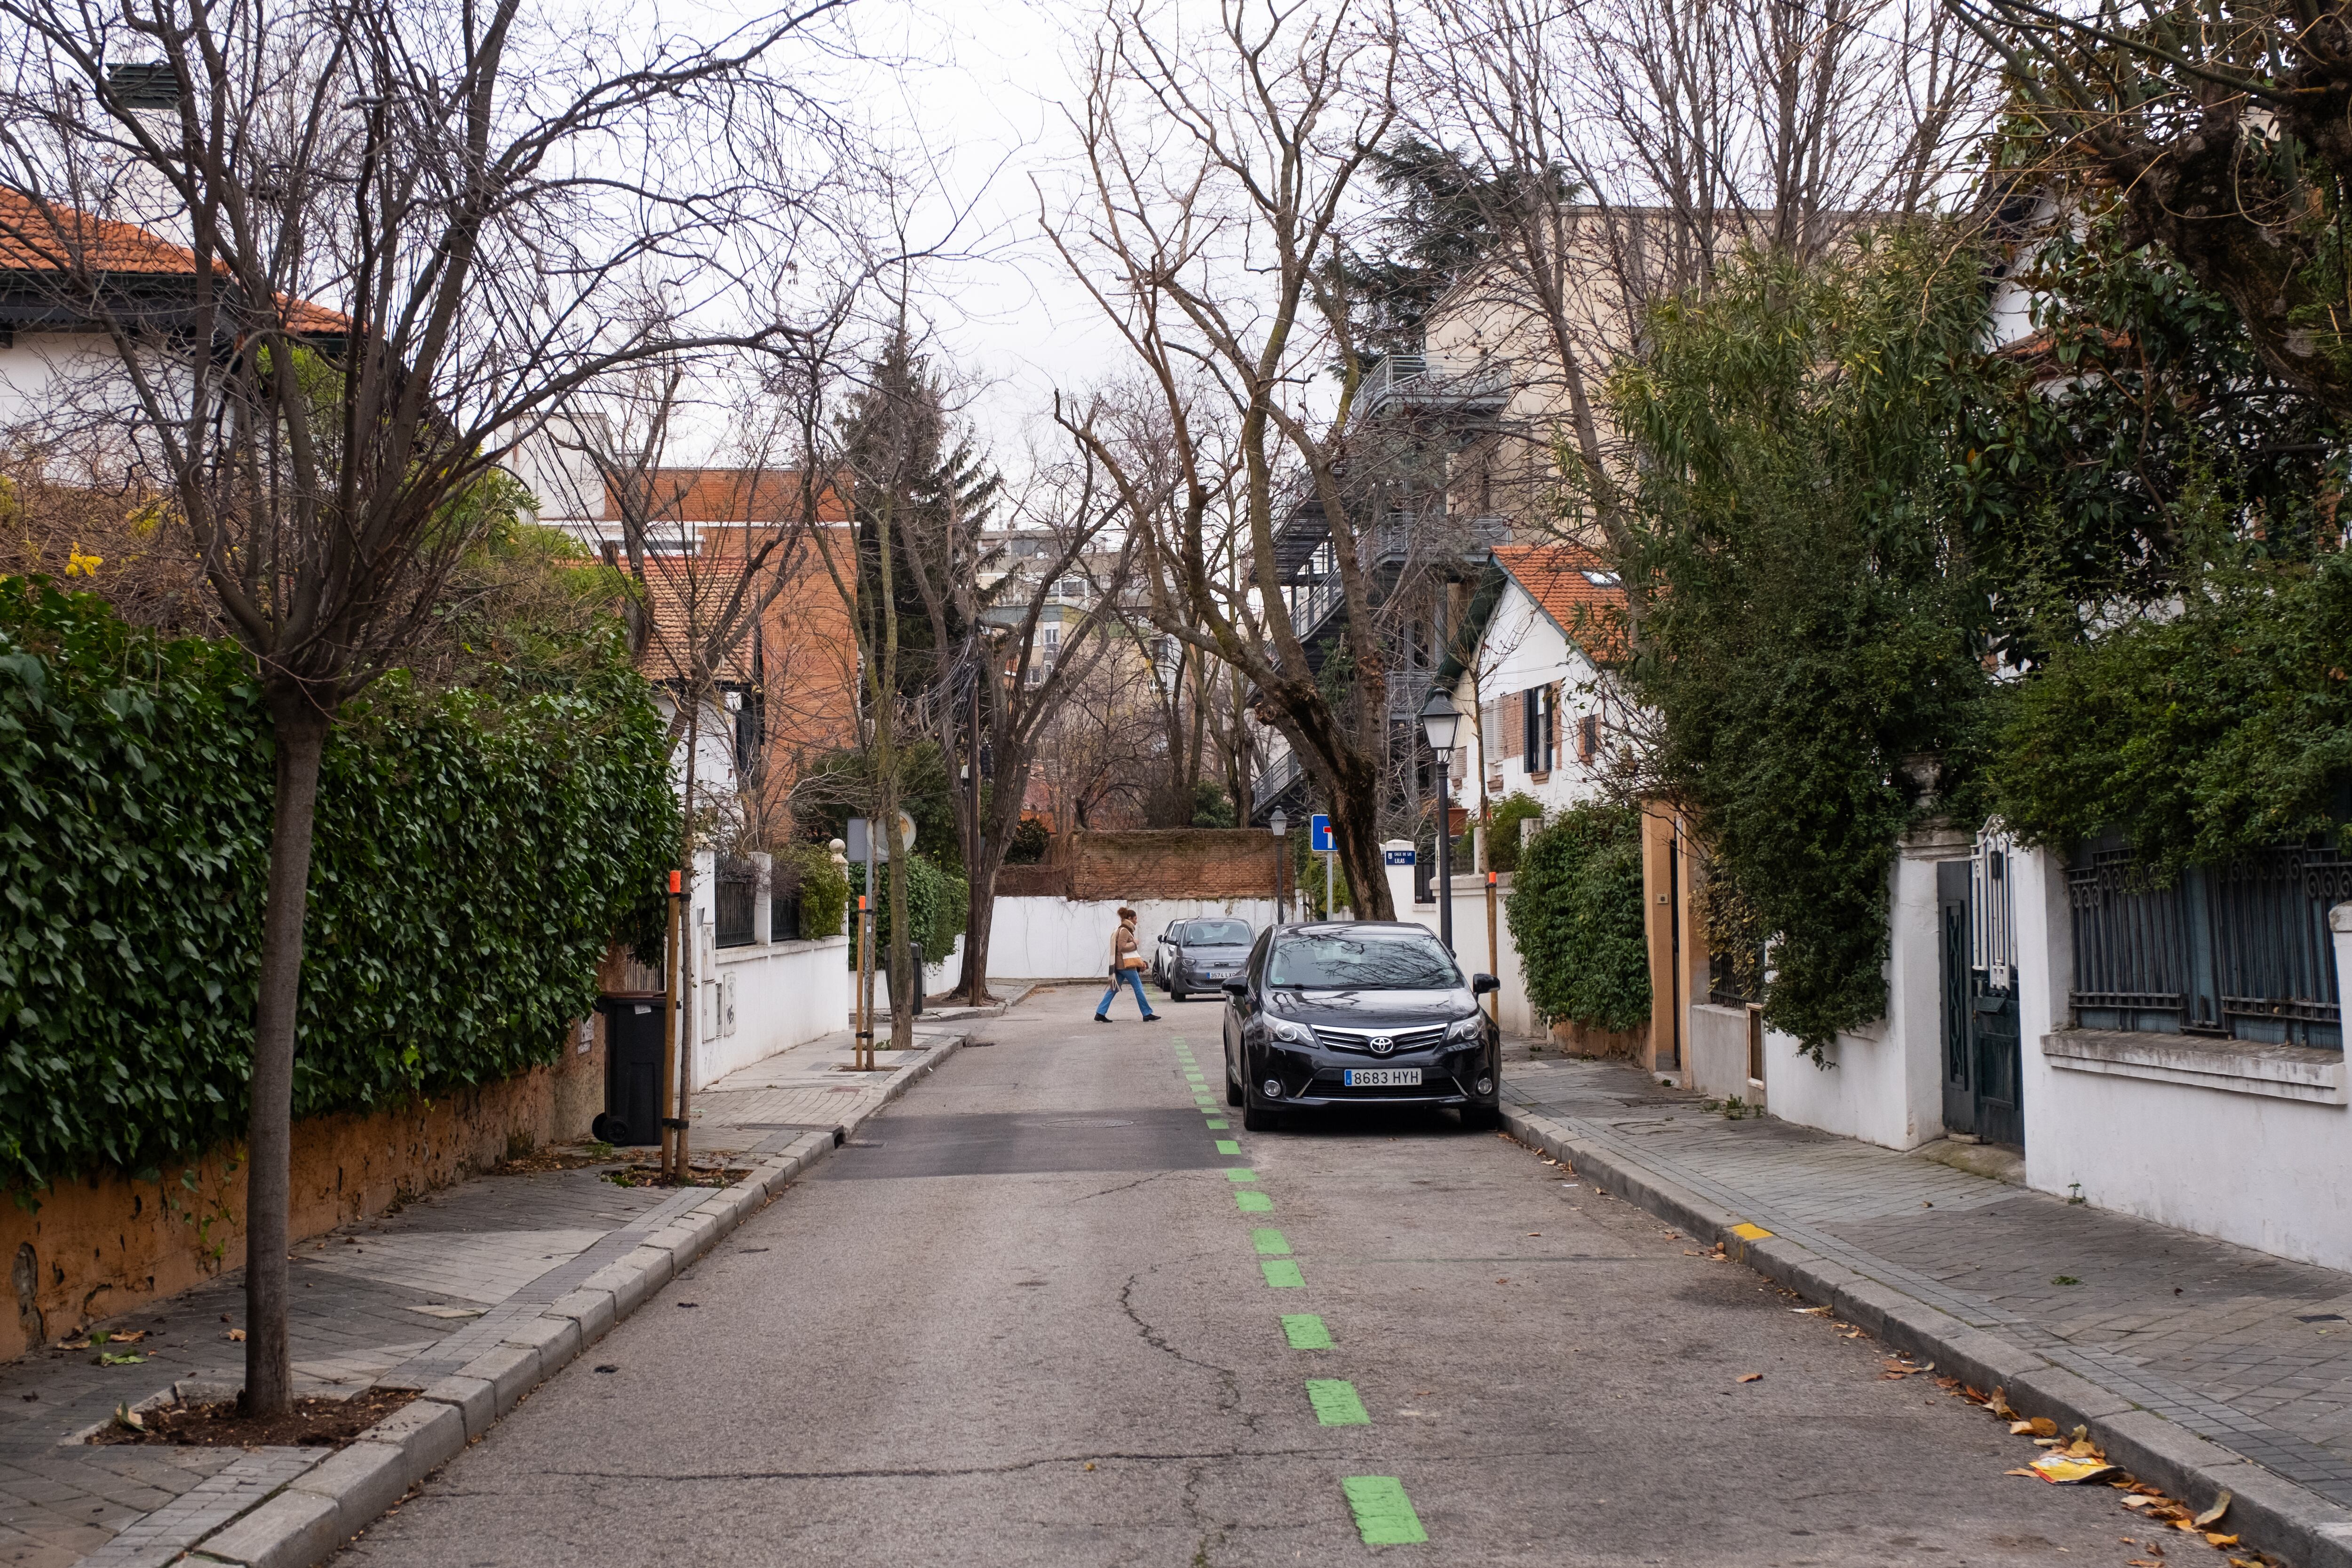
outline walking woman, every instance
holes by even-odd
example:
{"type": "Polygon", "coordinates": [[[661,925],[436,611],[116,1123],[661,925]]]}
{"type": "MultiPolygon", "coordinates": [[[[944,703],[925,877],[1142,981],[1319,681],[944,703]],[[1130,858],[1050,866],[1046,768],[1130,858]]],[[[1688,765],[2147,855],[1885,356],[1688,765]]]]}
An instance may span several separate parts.
{"type": "Polygon", "coordinates": [[[1108,1010],[1118,994],[1122,980],[1132,986],[1144,1021],[1157,1021],[1160,1016],[1151,1009],[1139,978],[1146,963],[1139,952],[1135,932],[1136,910],[1122,906],[1118,911],[1119,921],[1111,940],[1109,973],[1110,984],[1099,1003],[1095,1016],[1097,1022],[1109,1023],[1108,1010]]]}

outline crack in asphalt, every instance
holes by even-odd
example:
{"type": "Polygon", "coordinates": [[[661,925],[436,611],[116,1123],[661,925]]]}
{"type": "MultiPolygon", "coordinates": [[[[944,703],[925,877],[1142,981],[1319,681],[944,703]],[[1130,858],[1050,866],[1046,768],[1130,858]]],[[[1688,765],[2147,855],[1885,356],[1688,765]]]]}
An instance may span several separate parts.
{"type": "Polygon", "coordinates": [[[1237,1375],[1232,1369],[1188,1355],[1172,1344],[1142,1319],[1132,1301],[1132,1293],[1139,1283],[1140,1274],[1130,1274],[1123,1283],[1119,1295],[1119,1305],[1147,1343],[1185,1364],[1214,1373],[1221,1381],[1220,1408],[1237,1415],[1245,1431],[1256,1432],[1256,1417],[1242,1409],[1237,1375]]]}
{"type": "Polygon", "coordinates": [[[1069,1201],[1073,1203],[1086,1201],[1092,1198],[1131,1190],[1173,1173],[1170,1171],[1162,1170],[1150,1174],[1134,1181],[1081,1195],[1069,1201]]]}

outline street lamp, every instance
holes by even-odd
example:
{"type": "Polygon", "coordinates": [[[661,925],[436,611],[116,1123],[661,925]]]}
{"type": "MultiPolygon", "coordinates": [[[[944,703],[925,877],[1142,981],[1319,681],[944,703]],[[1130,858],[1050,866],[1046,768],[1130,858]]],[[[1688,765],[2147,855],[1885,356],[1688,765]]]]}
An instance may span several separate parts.
{"type": "Polygon", "coordinates": [[[1287,820],[1285,813],[1278,806],[1270,816],[1269,827],[1276,845],[1275,888],[1275,916],[1276,924],[1281,923],[1283,913],[1283,881],[1284,861],[1286,858],[1287,820]]]}
{"type": "Polygon", "coordinates": [[[1448,763],[1461,717],[1443,688],[1433,685],[1420,715],[1436,765],[1440,939],[1451,953],[1454,944],[1451,905],[1450,813],[1446,792],[1448,763]]]}

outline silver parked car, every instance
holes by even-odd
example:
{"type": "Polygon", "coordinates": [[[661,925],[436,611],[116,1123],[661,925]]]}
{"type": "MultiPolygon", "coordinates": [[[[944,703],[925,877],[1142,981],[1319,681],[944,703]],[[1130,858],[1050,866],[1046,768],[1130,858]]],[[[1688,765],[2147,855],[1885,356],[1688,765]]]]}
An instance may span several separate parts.
{"type": "Polygon", "coordinates": [[[1194,992],[1219,994],[1225,982],[1242,972],[1255,934],[1248,921],[1232,917],[1202,917],[1172,922],[1157,942],[1153,973],[1172,1001],[1183,1002],[1194,992]]]}

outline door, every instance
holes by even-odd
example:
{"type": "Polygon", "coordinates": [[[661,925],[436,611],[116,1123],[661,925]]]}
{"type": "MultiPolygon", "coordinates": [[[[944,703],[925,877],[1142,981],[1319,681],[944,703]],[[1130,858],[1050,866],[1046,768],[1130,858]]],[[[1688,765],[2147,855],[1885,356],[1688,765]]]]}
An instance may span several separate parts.
{"type": "Polygon", "coordinates": [[[1938,923],[1942,1005],[1940,1009],[1943,1076],[1943,1121],[1948,1131],[1971,1136],[1977,1135],[1975,1047],[1970,1017],[1970,954],[1969,905],[1969,864],[1964,860],[1937,863],[1938,923]]]}
{"type": "Polygon", "coordinates": [[[1937,868],[1942,988],[1943,1102],[1946,1129],[1989,1142],[2022,1147],[2021,1042],[2007,873],[2012,847],[2003,833],[1979,834],[1975,855],[1967,861],[1943,862],[1937,868]]]}

